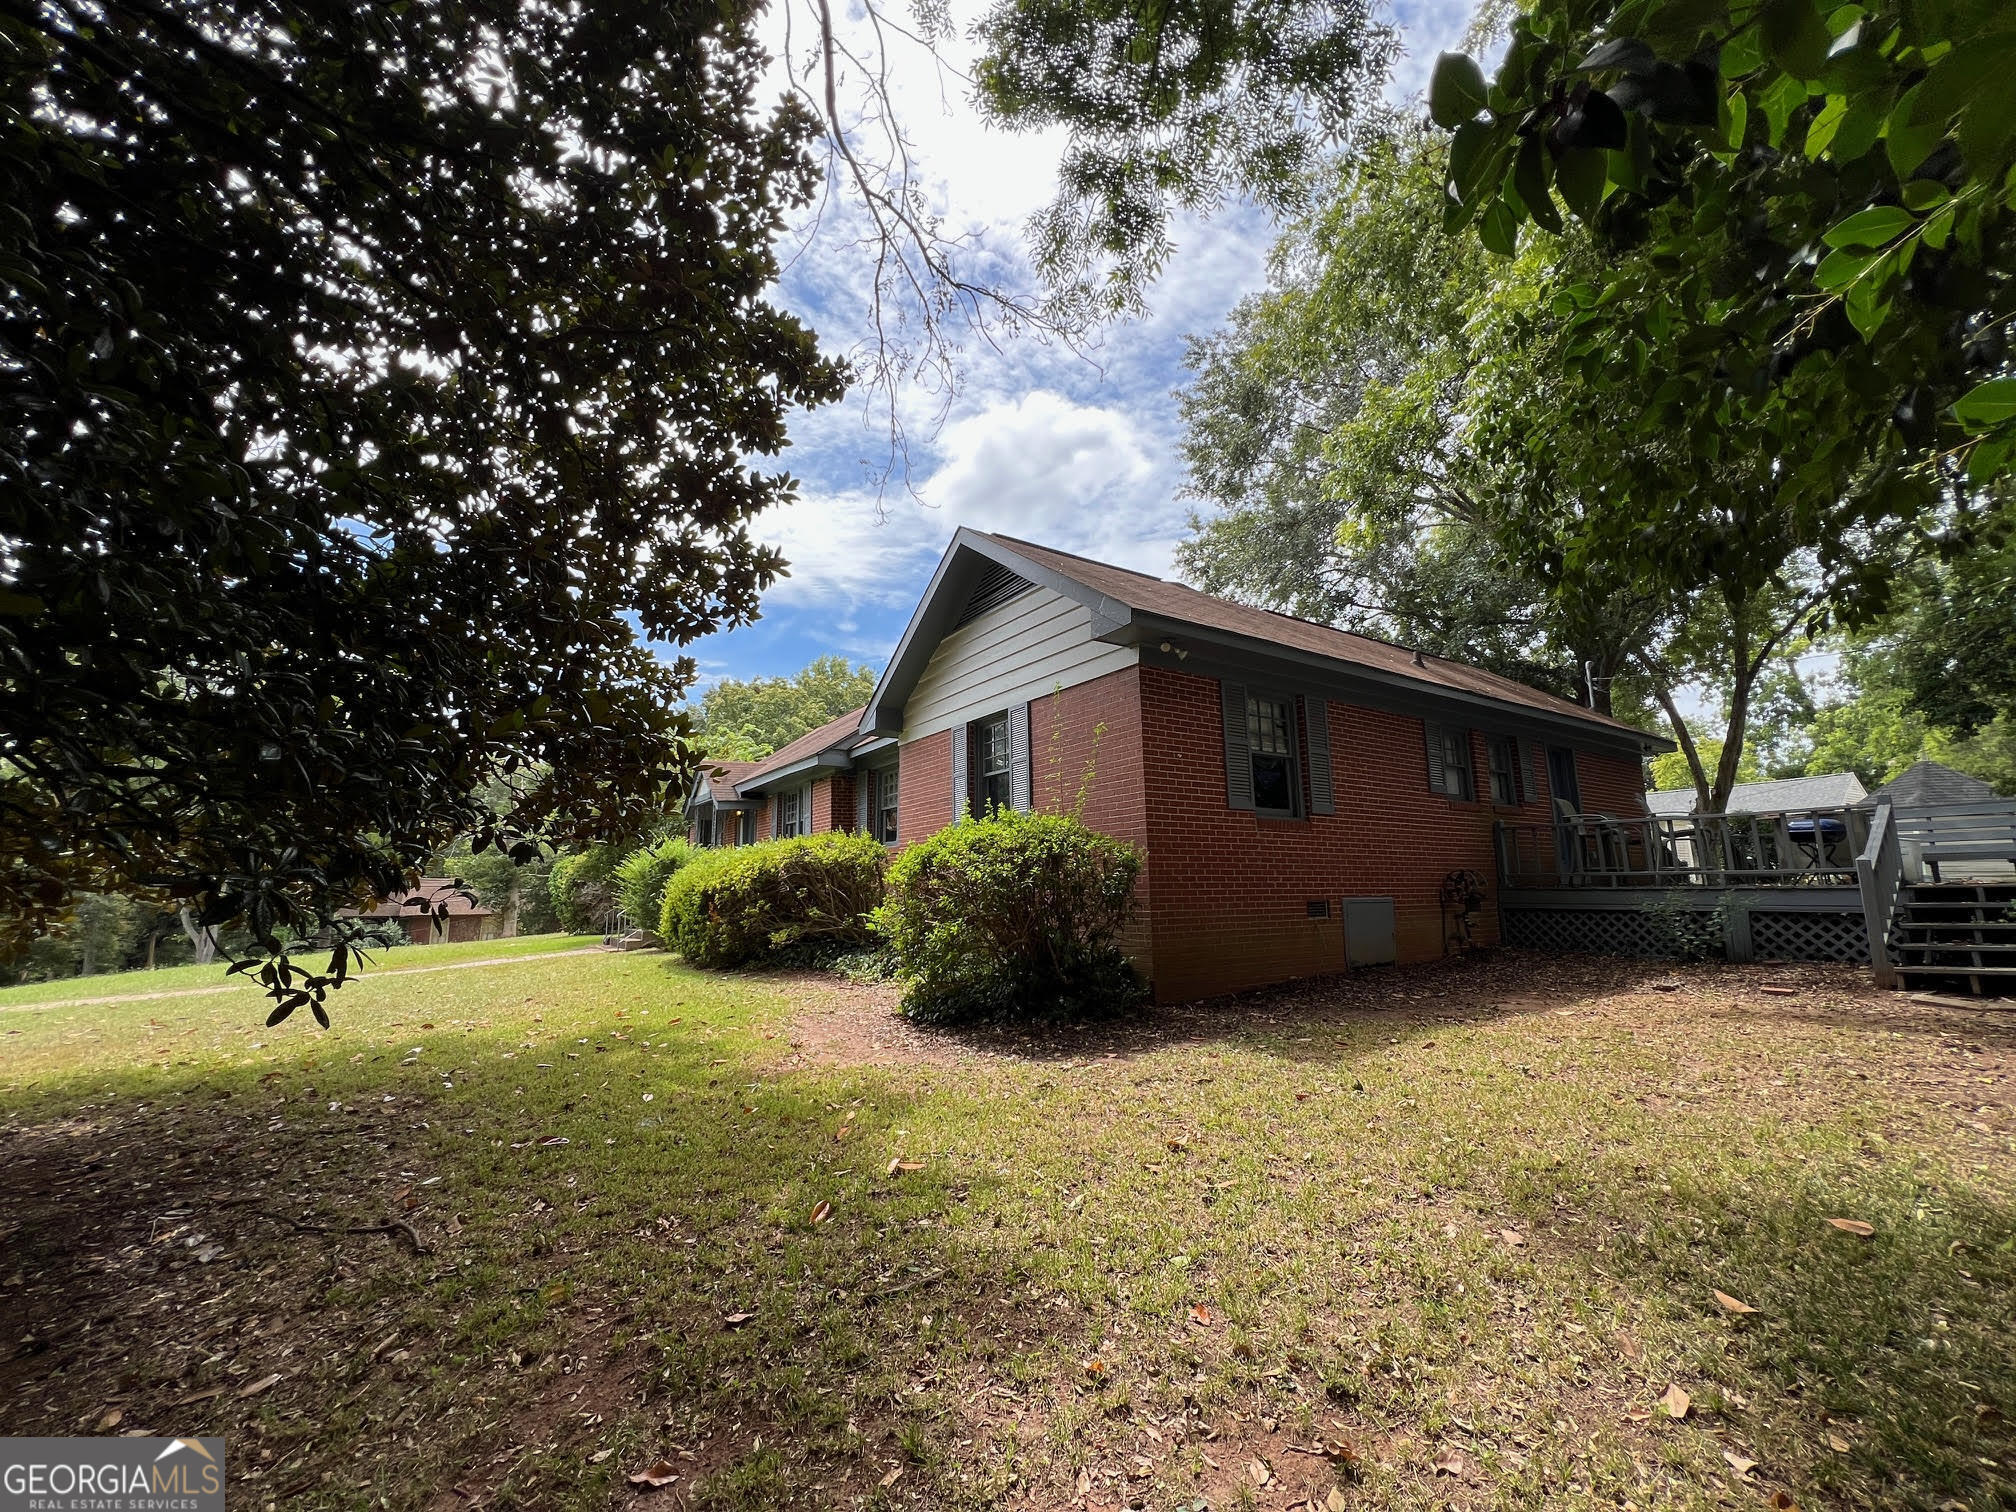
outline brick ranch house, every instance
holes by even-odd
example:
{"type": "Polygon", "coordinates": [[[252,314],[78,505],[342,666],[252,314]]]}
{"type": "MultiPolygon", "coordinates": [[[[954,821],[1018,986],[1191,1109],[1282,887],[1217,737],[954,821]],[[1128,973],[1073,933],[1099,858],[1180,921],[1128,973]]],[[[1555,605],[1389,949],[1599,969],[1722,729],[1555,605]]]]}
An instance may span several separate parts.
{"type": "MultiPolygon", "coordinates": [[[[1363,965],[1433,958],[1447,949],[1451,920],[1440,898],[1445,877],[1465,869],[1495,880],[1493,820],[1548,825],[1563,811],[1644,815],[1644,757],[1672,743],[1495,674],[1004,536],[958,530],[869,702],[756,763],[719,763],[704,772],[687,807],[691,837],[701,845],[859,828],[896,847],[994,805],[1062,811],[1080,801],[1090,826],[1133,843],[1145,858],[1128,949],[1163,1001],[1178,1001],[1363,965]]],[[[1473,937],[1492,944],[1498,935],[1494,880],[1473,937]]]]}

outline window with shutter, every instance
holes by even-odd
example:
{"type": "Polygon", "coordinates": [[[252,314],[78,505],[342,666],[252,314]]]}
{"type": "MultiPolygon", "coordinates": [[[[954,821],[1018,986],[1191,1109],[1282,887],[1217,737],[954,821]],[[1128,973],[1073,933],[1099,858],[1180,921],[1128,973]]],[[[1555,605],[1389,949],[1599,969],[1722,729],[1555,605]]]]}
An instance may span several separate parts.
{"type": "Polygon", "coordinates": [[[1308,763],[1308,783],[1311,813],[1323,815],[1333,814],[1335,810],[1327,701],[1320,699],[1306,698],[1302,700],[1308,763]]]}
{"type": "Polygon", "coordinates": [[[1430,790],[1453,798],[1468,799],[1473,797],[1469,731],[1465,729],[1429,723],[1424,725],[1430,790]]]}
{"type": "Polygon", "coordinates": [[[1248,746],[1247,695],[1243,684],[1221,682],[1222,725],[1227,781],[1227,805],[1234,809],[1252,810],[1255,806],[1248,746]]]}
{"type": "Polygon", "coordinates": [[[1253,805],[1257,813],[1277,817],[1294,817],[1299,810],[1300,786],[1292,705],[1288,699],[1247,693],[1247,731],[1253,805]]]}
{"type": "Polygon", "coordinates": [[[898,767],[891,766],[879,770],[874,774],[875,806],[873,819],[876,838],[887,844],[896,843],[898,836],[898,767]]]}
{"type": "Polygon", "coordinates": [[[998,809],[1013,808],[1012,752],[1009,714],[1003,713],[971,723],[972,757],[972,812],[979,817],[988,817],[998,809]]]}
{"type": "Polygon", "coordinates": [[[1027,812],[1032,808],[1029,710],[1026,702],[1015,706],[1009,711],[1008,724],[1010,767],[1010,797],[1013,808],[1019,812],[1027,812]]]}
{"type": "Polygon", "coordinates": [[[965,724],[954,725],[949,733],[952,771],[951,776],[952,822],[958,823],[970,814],[970,795],[968,785],[970,727],[965,724]]]}
{"type": "Polygon", "coordinates": [[[1498,805],[1515,806],[1522,802],[1522,776],[1520,768],[1519,742],[1513,736],[1493,736],[1489,743],[1490,780],[1492,801],[1498,805]]]}

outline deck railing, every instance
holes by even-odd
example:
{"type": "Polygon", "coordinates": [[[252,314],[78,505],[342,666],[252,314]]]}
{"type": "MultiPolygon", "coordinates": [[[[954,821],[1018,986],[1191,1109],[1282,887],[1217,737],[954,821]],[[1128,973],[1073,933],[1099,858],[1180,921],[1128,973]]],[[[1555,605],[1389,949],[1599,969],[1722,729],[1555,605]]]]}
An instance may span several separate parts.
{"type": "Polygon", "coordinates": [[[1501,881],[1514,888],[1599,887],[1856,886],[1858,857],[1866,846],[1872,814],[1866,810],[1832,807],[1757,814],[1613,817],[1590,815],[1567,816],[1550,825],[1499,823],[1496,827],[1501,881]]]}
{"type": "Polygon", "coordinates": [[[1876,806],[1867,838],[1857,860],[1858,883],[1862,899],[1864,920],[1876,985],[1894,989],[1898,980],[1889,946],[1891,921],[1896,907],[1903,868],[1897,820],[1889,803],[1883,802],[1876,806]]]}

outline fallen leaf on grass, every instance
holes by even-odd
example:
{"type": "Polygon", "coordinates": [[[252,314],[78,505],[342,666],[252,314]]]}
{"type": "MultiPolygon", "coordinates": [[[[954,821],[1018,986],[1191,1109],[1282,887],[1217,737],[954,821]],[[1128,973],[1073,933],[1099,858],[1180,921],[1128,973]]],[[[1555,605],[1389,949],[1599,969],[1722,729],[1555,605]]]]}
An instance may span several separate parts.
{"type": "Polygon", "coordinates": [[[1837,1453],[1849,1453],[1851,1448],[1849,1441],[1837,1434],[1827,1433],[1826,1438],[1827,1445],[1837,1453]]]}
{"type": "Polygon", "coordinates": [[[1740,1315],[1755,1314],[1758,1310],[1753,1306],[1719,1290],[1714,1290],[1713,1294],[1718,1303],[1730,1313],[1740,1315]]]}
{"type": "Polygon", "coordinates": [[[177,1407],[190,1405],[217,1397],[223,1394],[226,1388],[222,1386],[209,1388],[186,1395],[176,1400],[172,1405],[177,1407]]]}
{"type": "Polygon", "coordinates": [[[1759,989],[1763,994],[1778,996],[1792,996],[1797,995],[1798,989],[1790,987],[1769,985],[1765,985],[1759,989]]]}
{"type": "Polygon", "coordinates": [[[1664,1408],[1668,1416],[1674,1419],[1681,1419],[1686,1417],[1691,1407],[1691,1398],[1687,1392],[1676,1384],[1671,1384],[1658,1400],[1658,1405],[1664,1408]]]}
{"type": "Polygon", "coordinates": [[[925,1163],[921,1161],[908,1161],[896,1156],[891,1160],[887,1169],[887,1174],[893,1176],[901,1172],[910,1172],[919,1171],[925,1168],[925,1163]]]}
{"type": "Polygon", "coordinates": [[[882,1489],[886,1489],[894,1485],[904,1472],[903,1466],[897,1466],[886,1473],[880,1480],[878,1484],[882,1489]]]}
{"type": "Polygon", "coordinates": [[[1774,1512],[1797,1512],[1797,1503],[1788,1493],[1782,1490],[1773,1492],[1766,1505],[1774,1512]]]}
{"type": "Polygon", "coordinates": [[[1086,1360],[1083,1364],[1083,1370],[1087,1378],[1095,1382],[1104,1380],[1107,1375],[1107,1369],[1102,1360],[1095,1358],[1086,1360]]]}
{"type": "Polygon", "coordinates": [[[671,1484],[679,1478],[679,1473],[671,1463],[664,1458],[660,1458],[640,1471],[627,1475],[629,1484],[655,1489],[671,1484]]]}
{"type": "Polygon", "coordinates": [[[1843,1232],[1862,1237],[1872,1237],[1875,1231],[1872,1225],[1862,1220],[1833,1217],[1826,1220],[1828,1224],[1843,1232]]]}
{"type": "Polygon", "coordinates": [[[1325,1512],[1345,1512],[1348,1504],[1342,1492],[1338,1489],[1333,1487],[1328,1491],[1324,1504],[1325,1512]]]}
{"type": "Polygon", "coordinates": [[[1759,1462],[1728,1450],[1723,1450],[1722,1456],[1739,1478],[1748,1478],[1759,1462]]]}
{"type": "Polygon", "coordinates": [[[1523,1236],[1510,1229],[1500,1230],[1500,1238],[1510,1247],[1523,1247],[1525,1243],[1523,1236]]]}
{"type": "Polygon", "coordinates": [[[1260,1458],[1255,1457],[1247,1464],[1247,1473],[1257,1487],[1266,1487],[1274,1478],[1270,1467],[1260,1458]]]}
{"type": "Polygon", "coordinates": [[[1465,1475],[1467,1467],[1464,1457],[1459,1451],[1450,1448],[1437,1455],[1431,1463],[1431,1469],[1436,1474],[1446,1474],[1459,1479],[1465,1475]]]}
{"type": "Polygon", "coordinates": [[[98,1420],[94,1431],[98,1433],[106,1433],[117,1427],[123,1419],[123,1409],[113,1408],[105,1412],[98,1420]]]}
{"type": "Polygon", "coordinates": [[[276,1372],[240,1388],[238,1395],[243,1399],[262,1393],[280,1382],[283,1378],[282,1374],[276,1372]]]}
{"type": "Polygon", "coordinates": [[[753,1320],[755,1314],[751,1312],[735,1312],[725,1316],[723,1320],[725,1326],[729,1328],[738,1328],[753,1320]]]}
{"type": "Polygon", "coordinates": [[[1190,1310],[1190,1318],[1193,1323],[1207,1328],[1213,1325],[1214,1316],[1206,1304],[1194,1304],[1190,1310]]]}
{"type": "Polygon", "coordinates": [[[810,1222],[815,1225],[828,1221],[832,1213],[832,1206],[830,1201],[822,1200],[815,1206],[810,1215],[810,1222]]]}
{"type": "Polygon", "coordinates": [[[604,1449],[589,1455],[589,1464],[600,1464],[606,1462],[614,1453],[614,1449],[604,1449]]]}
{"type": "Polygon", "coordinates": [[[1188,1141],[1182,1138],[1171,1138],[1166,1141],[1167,1148],[1173,1152],[1185,1152],[1189,1147],[1188,1141]]]}

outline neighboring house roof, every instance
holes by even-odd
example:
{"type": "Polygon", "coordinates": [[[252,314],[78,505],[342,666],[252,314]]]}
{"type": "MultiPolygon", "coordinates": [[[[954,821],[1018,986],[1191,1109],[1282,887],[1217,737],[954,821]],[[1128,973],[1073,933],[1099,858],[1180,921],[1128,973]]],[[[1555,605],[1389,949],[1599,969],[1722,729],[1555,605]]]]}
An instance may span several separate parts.
{"type": "Polygon", "coordinates": [[[1520,709],[1552,723],[1571,721],[1644,749],[1671,750],[1670,741],[1496,674],[1373,638],[1207,594],[1190,587],[1013,538],[961,528],[955,535],[864,716],[863,729],[892,734],[901,727],[902,707],[940,639],[954,627],[971,594],[984,591],[988,572],[1002,567],[1089,605],[1095,637],[1120,643],[1153,644],[1166,633],[1204,635],[1233,651],[1314,663],[1402,689],[1428,691],[1459,702],[1483,702],[1520,709]]]}
{"type": "Polygon", "coordinates": [[[810,731],[742,771],[735,780],[738,795],[746,797],[819,767],[843,767],[848,764],[845,753],[861,742],[859,730],[864,708],[855,708],[810,731]]]}
{"type": "Polygon", "coordinates": [[[446,903],[445,912],[451,916],[489,916],[494,911],[483,906],[469,893],[457,890],[455,879],[442,877],[422,877],[415,888],[380,901],[371,908],[357,912],[351,916],[370,918],[412,918],[432,915],[440,905],[446,903]]]}
{"type": "MultiPolygon", "coordinates": [[[[1854,773],[1831,773],[1734,785],[1725,811],[1736,815],[1852,806],[1865,795],[1865,787],[1854,773]]],[[[1651,791],[1645,795],[1649,811],[1656,816],[1686,816],[1696,810],[1696,790],[1689,788],[1651,791]]]]}
{"type": "Polygon", "coordinates": [[[1995,790],[1986,782],[1935,761],[1920,760],[1867,796],[1869,805],[1886,796],[1896,807],[1909,807],[1978,802],[1998,798],[1995,790]]]}

